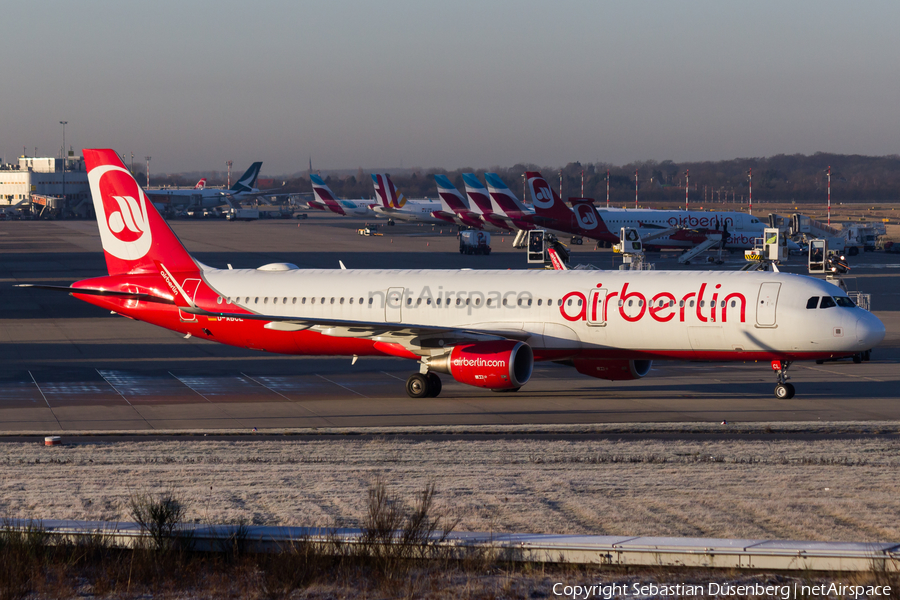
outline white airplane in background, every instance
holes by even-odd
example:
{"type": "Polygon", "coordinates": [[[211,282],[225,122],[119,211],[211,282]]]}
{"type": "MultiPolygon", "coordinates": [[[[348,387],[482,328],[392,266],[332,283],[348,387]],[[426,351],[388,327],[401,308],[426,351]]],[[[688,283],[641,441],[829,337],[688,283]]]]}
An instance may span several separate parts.
{"type": "Polygon", "coordinates": [[[441,211],[443,207],[439,200],[420,199],[408,200],[399,192],[387,173],[371,174],[376,194],[379,201],[373,208],[376,213],[389,219],[430,223],[445,223],[444,219],[433,216],[432,213],[441,211]]]}
{"type": "Polygon", "coordinates": [[[307,203],[309,207],[321,210],[327,210],[342,215],[373,217],[378,216],[372,209],[376,202],[371,199],[357,199],[353,200],[343,199],[337,199],[330,188],[318,174],[311,174],[310,178],[315,198],[307,203]]]}
{"type": "Polygon", "coordinates": [[[792,361],[843,357],[869,350],[883,340],[886,328],[876,316],[854,305],[843,290],[828,282],[804,276],[772,272],[425,270],[388,270],[302,269],[283,263],[252,269],[216,269],[191,257],[113,150],[85,150],[84,157],[109,275],[75,282],[71,287],[31,286],[65,291],[79,299],[130,318],[221,343],[279,353],[302,355],[393,356],[418,362],[418,369],[406,381],[406,393],[415,398],[437,396],[442,386],[438,373],[446,373],[459,382],[491,390],[515,390],[529,382],[535,361],[553,361],[573,367],[579,373],[605,380],[630,380],[648,375],[653,360],[770,361],[776,374],[775,396],[787,399],[795,393],[785,374],[792,361]]]}
{"type": "Polygon", "coordinates": [[[205,187],[206,180],[202,179],[193,189],[148,189],[145,193],[158,209],[162,209],[167,206],[212,208],[228,203],[250,200],[277,191],[277,188],[266,190],[259,190],[256,186],[262,162],[255,162],[250,167],[228,190],[205,187]]]}
{"type": "Polygon", "coordinates": [[[623,226],[638,230],[646,247],[655,249],[668,248],[689,249],[705,241],[710,234],[721,234],[726,237],[724,249],[739,250],[753,248],[755,238],[761,238],[768,224],[751,215],[730,211],[689,211],[638,209],[611,209],[597,208],[591,198],[569,198],[572,209],[568,208],[539,172],[526,172],[527,181],[536,214],[554,221],[549,227],[563,230],[569,233],[612,244],[619,243],[617,233],[623,226]],[[663,235],[649,240],[645,239],[661,232],[668,232],[663,235]]]}

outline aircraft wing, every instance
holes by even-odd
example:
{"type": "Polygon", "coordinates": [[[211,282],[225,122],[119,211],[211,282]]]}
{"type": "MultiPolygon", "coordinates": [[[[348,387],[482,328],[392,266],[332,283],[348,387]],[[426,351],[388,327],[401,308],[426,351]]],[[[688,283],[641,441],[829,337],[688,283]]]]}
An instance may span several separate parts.
{"type": "Polygon", "coordinates": [[[212,312],[195,306],[182,306],[181,311],[214,319],[240,319],[269,322],[265,327],[272,330],[289,332],[310,330],[328,336],[362,338],[389,343],[398,343],[415,354],[424,355],[431,354],[431,350],[452,347],[459,344],[490,340],[510,339],[523,340],[529,338],[530,334],[520,329],[504,329],[504,323],[487,324],[485,329],[474,330],[465,328],[445,327],[404,323],[361,321],[339,319],[292,317],[245,313],[212,312]]]}

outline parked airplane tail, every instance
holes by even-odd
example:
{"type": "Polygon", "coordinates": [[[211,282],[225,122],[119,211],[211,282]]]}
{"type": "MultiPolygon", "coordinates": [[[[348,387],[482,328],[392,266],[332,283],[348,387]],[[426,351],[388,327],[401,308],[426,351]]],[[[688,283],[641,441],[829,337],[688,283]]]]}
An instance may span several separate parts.
{"type": "Polygon", "coordinates": [[[331,211],[342,215],[346,214],[329,187],[319,175],[315,174],[310,174],[310,178],[312,185],[315,198],[331,211]]]}
{"type": "Polygon", "coordinates": [[[440,174],[434,175],[437,186],[437,190],[445,211],[456,213],[469,210],[469,206],[464,196],[460,193],[447,176],[440,174]]]}
{"type": "Polygon", "coordinates": [[[491,198],[495,201],[502,211],[508,215],[518,213],[527,213],[529,211],[522,202],[518,200],[508,187],[500,178],[496,173],[486,173],[485,178],[491,198]]]}
{"type": "Polygon", "coordinates": [[[388,208],[400,208],[404,206],[406,202],[406,198],[399,192],[387,173],[371,174],[377,196],[381,201],[383,207],[388,208]]]}
{"type": "Polygon", "coordinates": [[[246,192],[253,191],[256,189],[258,177],[261,169],[262,162],[254,162],[234,185],[229,190],[233,192],[246,192]]]}
{"type": "Polygon", "coordinates": [[[590,198],[570,198],[573,209],[569,209],[539,172],[526,172],[527,183],[531,196],[536,215],[550,219],[565,226],[574,227],[573,233],[582,233],[594,239],[609,241],[616,239],[609,230],[590,198]]]}
{"type": "Polygon", "coordinates": [[[196,272],[200,269],[125,166],[115,151],[110,149],[83,149],[84,157],[102,244],[110,275],[147,272],[158,273],[160,263],[171,272],[196,272]]]}
{"type": "Polygon", "coordinates": [[[492,213],[493,211],[489,193],[474,173],[465,173],[463,176],[467,196],[470,202],[470,207],[474,212],[485,213],[492,213]]]}
{"type": "Polygon", "coordinates": [[[205,189],[207,181],[207,179],[205,178],[201,178],[196,184],[194,189],[198,189],[200,190],[205,189]]]}

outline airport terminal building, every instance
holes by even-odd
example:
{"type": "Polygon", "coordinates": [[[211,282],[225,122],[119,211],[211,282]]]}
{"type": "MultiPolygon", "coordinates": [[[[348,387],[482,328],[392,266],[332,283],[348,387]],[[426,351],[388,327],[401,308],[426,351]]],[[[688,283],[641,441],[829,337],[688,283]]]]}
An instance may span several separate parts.
{"type": "Polygon", "coordinates": [[[59,199],[60,205],[75,212],[85,201],[90,201],[90,190],[83,158],[70,151],[65,160],[61,158],[20,156],[17,164],[0,164],[0,210],[33,208],[32,196],[59,199]]]}

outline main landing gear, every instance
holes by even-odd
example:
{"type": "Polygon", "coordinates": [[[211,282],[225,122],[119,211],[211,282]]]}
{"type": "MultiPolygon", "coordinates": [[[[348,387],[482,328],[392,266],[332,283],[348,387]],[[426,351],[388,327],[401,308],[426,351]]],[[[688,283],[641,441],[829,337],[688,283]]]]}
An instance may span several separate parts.
{"type": "Polygon", "coordinates": [[[791,363],[787,361],[772,360],[772,370],[776,373],[777,383],[774,390],[775,396],[779,399],[791,399],[795,394],[795,389],[793,385],[786,382],[789,378],[786,373],[791,363]]]}
{"type": "Polygon", "coordinates": [[[406,386],[406,393],[412,398],[438,397],[442,389],[442,383],[440,377],[431,371],[427,373],[414,373],[407,379],[406,386]]]}

